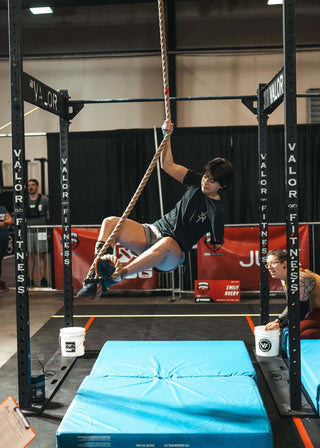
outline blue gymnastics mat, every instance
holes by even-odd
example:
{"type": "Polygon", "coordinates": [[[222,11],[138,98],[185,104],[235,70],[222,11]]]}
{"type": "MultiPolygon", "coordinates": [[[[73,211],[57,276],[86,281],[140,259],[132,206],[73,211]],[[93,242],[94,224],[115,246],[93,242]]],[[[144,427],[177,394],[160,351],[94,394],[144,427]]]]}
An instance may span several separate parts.
{"type": "MultiPolygon", "coordinates": [[[[300,341],[301,355],[301,381],[316,411],[319,416],[320,414],[320,359],[319,355],[320,351],[320,339],[303,339],[300,341]]],[[[283,348],[289,358],[289,339],[288,328],[285,328],[282,335],[283,341],[283,348]]]]}
{"type": "Polygon", "coordinates": [[[216,376],[234,376],[243,375],[250,376],[256,379],[256,373],[245,345],[243,341],[109,341],[104,344],[91,371],[91,375],[98,376],[162,377],[193,377],[216,376]]]}
{"type": "Polygon", "coordinates": [[[140,447],[159,448],[171,447],[188,448],[210,448],[214,447],[227,448],[272,448],[271,427],[255,382],[251,377],[243,376],[232,377],[162,378],[145,378],[115,377],[101,378],[89,376],[84,380],[57,431],[57,448],[99,447],[118,448],[136,448],[140,447]]]}
{"type": "Polygon", "coordinates": [[[89,376],[85,378],[60,425],[57,431],[57,448],[147,448],[235,448],[269,448],[273,447],[271,427],[256,382],[256,373],[244,343],[240,341],[108,341],[103,347],[95,363],[89,376]]]}
{"type": "Polygon", "coordinates": [[[319,355],[320,351],[320,339],[316,339],[310,340],[305,339],[301,341],[301,379],[304,386],[319,416],[320,414],[320,359],[319,355]]]}

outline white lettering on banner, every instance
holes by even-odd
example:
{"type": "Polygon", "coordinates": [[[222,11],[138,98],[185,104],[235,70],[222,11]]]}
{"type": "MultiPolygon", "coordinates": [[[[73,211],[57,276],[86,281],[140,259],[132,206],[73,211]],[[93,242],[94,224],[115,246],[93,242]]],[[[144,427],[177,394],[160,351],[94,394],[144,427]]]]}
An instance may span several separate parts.
{"type": "MultiPolygon", "coordinates": [[[[211,252],[209,263],[206,255],[209,250],[204,238],[199,241],[197,248],[197,255],[198,279],[202,281],[213,279],[240,279],[241,291],[259,290],[260,286],[260,273],[259,264],[265,263],[259,251],[259,227],[225,227],[224,244],[217,252],[211,252]]],[[[296,253],[295,248],[299,252],[301,265],[305,267],[310,267],[309,250],[309,229],[307,225],[299,225],[296,223],[293,230],[291,224],[288,228],[289,234],[294,231],[296,237],[299,230],[299,243],[300,249],[291,247],[291,241],[289,245],[288,254],[296,253]]],[[[270,248],[286,248],[287,240],[287,229],[285,225],[269,225],[269,244],[270,248]]],[[[281,285],[277,279],[272,279],[269,275],[270,290],[281,290],[281,285]]]]}
{"type": "Polygon", "coordinates": [[[153,273],[152,269],[149,269],[142,272],[136,273],[138,274],[133,274],[129,276],[126,277],[126,279],[136,279],[138,278],[143,279],[152,278],[153,274],[153,273]]]}
{"type": "Polygon", "coordinates": [[[240,302],[240,280],[213,280],[203,281],[195,280],[195,295],[196,301],[206,301],[202,299],[209,299],[216,302],[240,302]]]}
{"type": "MultiPolygon", "coordinates": [[[[128,249],[122,246],[118,243],[116,245],[116,255],[120,262],[124,264],[125,263],[127,264],[131,262],[136,256],[128,249]]],[[[140,279],[148,278],[152,278],[153,274],[153,272],[152,268],[151,268],[136,274],[133,274],[125,278],[131,279],[142,278],[140,279]]]]}
{"type": "MultiPolygon", "coordinates": [[[[66,254],[68,258],[64,261],[64,254],[61,249],[64,243],[63,238],[63,229],[59,228],[55,228],[53,232],[53,240],[55,253],[60,254],[55,259],[55,271],[56,275],[55,279],[57,289],[64,289],[63,276],[63,268],[69,267],[72,259],[72,280],[74,289],[81,289],[84,277],[90,267],[90,258],[92,254],[92,250],[99,234],[99,229],[85,229],[72,227],[71,240],[66,240],[66,254]]],[[[114,285],[112,289],[145,290],[152,290],[159,287],[159,275],[151,269],[146,271],[141,272],[123,280],[119,285],[114,285]]],[[[124,252],[129,261],[135,257],[131,252],[124,252]]],[[[116,245],[114,253],[119,260],[118,250],[116,245]]]]}
{"type": "Polygon", "coordinates": [[[128,263],[134,258],[135,258],[131,251],[130,250],[120,246],[117,244],[116,250],[117,252],[117,257],[121,263],[128,263]]]}
{"type": "Polygon", "coordinates": [[[259,251],[257,250],[255,251],[251,250],[250,253],[250,260],[247,264],[242,261],[239,261],[240,266],[241,266],[246,268],[251,267],[255,264],[254,263],[258,266],[260,266],[259,257],[259,251]]]}

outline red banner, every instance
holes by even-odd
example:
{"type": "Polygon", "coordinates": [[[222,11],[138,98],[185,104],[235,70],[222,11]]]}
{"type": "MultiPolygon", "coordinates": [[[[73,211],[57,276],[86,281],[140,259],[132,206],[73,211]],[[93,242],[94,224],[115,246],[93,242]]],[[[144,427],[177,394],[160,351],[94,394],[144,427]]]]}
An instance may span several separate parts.
{"type": "MultiPolygon", "coordinates": [[[[86,277],[90,267],[93,261],[95,245],[99,234],[99,229],[95,228],[71,228],[72,252],[72,264],[73,288],[76,290],[81,290],[83,281],[86,277]]],[[[131,289],[155,289],[159,287],[159,274],[150,269],[133,275],[123,280],[118,284],[113,285],[110,289],[122,289],[126,290],[131,289]]],[[[53,234],[54,241],[55,279],[56,289],[63,289],[63,269],[62,228],[55,228],[53,234]]],[[[115,255],[123,265],[128,264],[135,257],[132,252],[118,244],[115,247],[115,255]]]]}
{"type": "MultiPolygon", "coordinates": [[[[199,242],[197,248],[198,272],[198,280],[240,280],[241,286],[241,290],[247,291],[260,290],[259,236],[259,227],[225,227],[225,244],[218,250],[214,252],[210,243],[210,239],[209,235],[202,238],[199,242]]],[[[308,225],[299,225],[299,232],[300,260],[301,267],[309,268],[309,232],[308,225]]],[[[274,249],[286,249],[286,226],[269,226],[269,250],[274,249]]],[[[279,280],[269,278],[270,290],[282,290],[281,284],[279,280]]]]}
{"type": "Polygon", "coordinates": [[[240,302],[240,281],[236,280],[195,280],[195,302],[240,302]]]}

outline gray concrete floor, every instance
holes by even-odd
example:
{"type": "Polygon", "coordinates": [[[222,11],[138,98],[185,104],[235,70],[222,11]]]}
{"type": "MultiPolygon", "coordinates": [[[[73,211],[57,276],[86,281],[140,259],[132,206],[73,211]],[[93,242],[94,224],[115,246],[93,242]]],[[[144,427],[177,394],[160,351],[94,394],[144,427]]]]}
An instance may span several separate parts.
{"type": "MultiPolygon", "coordinates": [[[[1,323],[0,343],[1,347],[0,356],[0,367],[14,354],[16,353],[17,347],[16,324],[16,293],[14,288],[10,288],[9,292],[0,295],[1,323]]],[[[33,292],[31,291],[29,295],[30,334],[31,338],[63,305],[63,297],[61,293],[43,292],[33,292]]]]}
{"type": "MultiPolygon", "coordinates": [[[[53,401],[42,416],[29,417],[30,423],[38,435],[32,445],[36,448],[53,448],[55,444],[55,438],[56,428],[61,420],[78,387],[77,379],[80,383],[94,360],[90,358],[90,350],[87,358],[78,363],[78,370],[74,370],[74,375],[69,375],[55,396],[53,401]]],[[[5,374],[5,378],[11,381],[12,375],[16,376],[16,359],[11,357],[16,353],[17,348],[16,325],[16,293],[14,285],[14,273],[13,258],[4,261],[3,278],[8,280],[9,292],[0,295],[1,324],[0,342],[1,346],[0,357],[0,367],[5,374]]],[[[29,293],[30,337],[34,336],[36,349],[39,342],[45,347],[51,341],[43,341],[43,334],[47,335],[49,330],[55,330],[50,332],[52,341],[58,337],[60,321],[62,326],[63,319],[50,319],[64,306],[64,299],[63,292],[50,289],[30,288],[29,293]],[[44,325],[42,332],[38,333],[44,325]]],[[[80,300],[76,299],[74,304],[88,306],[88,316],[96,306],[117,305],[124,305],[124,310],[133,306],[142,305],[192,305],[198,308],[199,304],[195,303],[193,294],[184,294],[182,298],[177,297],[173,300],[171,292],[156,295],[142,292],[136,295],[120,291],[96,301],[80,300]]],[[[259,306],[259,297],[241,297],[241,304],[248,303],[259,306]]],[[[117,322],[109,321],[107,328],[108,335],[114,331],[118,334],[117,322]]],[[[285,300],[281,298],[273,298],[271,303],[285,307],[285,300]]],[[[271,412],[271,420],[275,419],[274,430],[276,432],[279,419],[275,411],[275,418],[271,412]]],[[[296,440],[289,445],[296,448],[303,447],[300,440],[296,440]]],[[[98,334],[100,338],[100,331],[93,329],[90,338],[94,339],[98,334]]],[[[5,384],[1,399],[5,399],[9,392],[5,384]]],[[[250,333],[250,338],[254,341],[248,326],[245,330],[250,333]]],[[[232,310],[233,304],[227,304],[226,306],[232,310]]],[[[179,331],[179,325],[177,328],[169,331],[179,331]]],[[[214,303],[211,308],[216,312],[214,303]]],[[[272,399],[268,398],[273,407],[272,399]]],[[[153,327],[150,331],[156,331],[153,327]]],[[[284,443],[280,446],[288,446],[284,443]]],[[[58,346],[58,339],[55,344],[58,346]]],[[[293,432],[292,427],[289,433],[293,432]]],[[[196,329],[192,328],[191,332],[196,329]]]]}
{"type": "MultiPolygon", "coordinates": [[[[9,292],[0,294],[1,322],[0,345],[1,343],[0,360],[0,367],[13,355],[16,353],[17,346],[16,325],[16,305],[15,274],[14,259],[12,255],[3,259],[2,272],[2,277],[6,282],[9,287],[9,292]]],[[[36,287],[29,290],[30,338],[41,329],[41,328],[64,304],[63,291],[57,291],[50,288],[40,288],[36,287]]],[[[91,306],[99,304],[103,305],[107,304],[130,305],[167,304],[171,302],[182,304],[192,304],[199,306],[195,302],[192,294],[183,294],[182,299],[177,295],[173,298],[172,291],[158,295],[152,295],[142,292],[138,297],[134,297],[124,294],[119,291],[119,294],[115,293],[97,301],[80,300],[76,298],[75,304],[91,306]]],[[[253,297],[245,298],[241,297],[241,302],[257,303],[259,297],[253,297]]],[[[273,299],[273,303],[285,303],[283,298],[273,299]]]]}
{"type": "MultiPolygon", "coordinates": [[[[8,256],[3,260],[2,269],[2,276],[10,290],[6,293],[0,293],[1,324],[0,342],[1,346],[0,357],[0,368],[10,357],[16,353],[17,349],[16,322],[16,304],[15,273],[14,260],[13,256],[8,256]]],[[[29,289],[30,338],[41,329],[41,328],[64,304],[63,291],[57,291],[50,288],[44,288],[34,287],[29,289]]],[[[94,301],[82,300],[76,299],[75,303],[85,305],[113,303],[118,304],[133,304],[133,297],[118,296],[105,298],[98,302],[94,301]]],[[[166,296],[162,297],[140,297],[134,299],[135,304],[152,304],[167,303],[172,300],[172,295],[169,291],[166,296]]],[[[193,297],[186,299],[182,299],[181,303],[194,303],[193,297]]]]}

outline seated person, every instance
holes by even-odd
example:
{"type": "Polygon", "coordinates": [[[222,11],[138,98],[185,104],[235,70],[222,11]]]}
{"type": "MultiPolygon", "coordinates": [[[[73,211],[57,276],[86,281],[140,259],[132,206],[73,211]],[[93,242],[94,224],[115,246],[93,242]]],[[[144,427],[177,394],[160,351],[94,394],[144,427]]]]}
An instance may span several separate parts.
{"type": "MultiPolygon", "coordinates": [[[[300,318],[300,339],[316,339],[320,338],[320,276],[307,269],[299,268],[300,318]]],[[[284,289],[287,293],[287,251],[280,249],[275,249],[268,252],[267,257],[267,267],[272,278],[280,279],[284,289]]],[[[267,330],[274,330],[288,326],[288,307],[286,307],[282,313],[275,320],[268,323],[265,328],[267,330]]]]}

